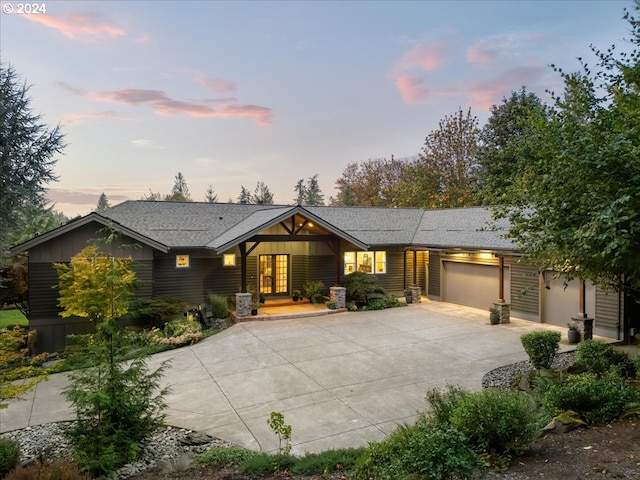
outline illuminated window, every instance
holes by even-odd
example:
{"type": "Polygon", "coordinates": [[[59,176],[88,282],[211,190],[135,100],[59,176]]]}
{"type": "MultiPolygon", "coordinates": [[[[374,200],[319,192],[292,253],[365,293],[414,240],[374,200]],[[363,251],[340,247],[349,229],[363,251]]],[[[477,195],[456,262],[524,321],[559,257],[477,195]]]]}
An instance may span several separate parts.
{"type": "Polygon", "coordinates": [[[349,274],[357,271],[366,273],[381,274],[386,273],[386,251],[368,251],[366,252],[344,252],[344,273],[349,274]]]}
{"type": "Polygon", "coordinates": [[[223,266],[227,267],[228,266],[236,266],[236,255],[234,254],[224,254],[223,257],[223,266]]]}
{"type": "Polygon", "coordinates": [[[176,268],[189,268],[190,266],[190,262],[189,255],[176,255],[176,268]]]}

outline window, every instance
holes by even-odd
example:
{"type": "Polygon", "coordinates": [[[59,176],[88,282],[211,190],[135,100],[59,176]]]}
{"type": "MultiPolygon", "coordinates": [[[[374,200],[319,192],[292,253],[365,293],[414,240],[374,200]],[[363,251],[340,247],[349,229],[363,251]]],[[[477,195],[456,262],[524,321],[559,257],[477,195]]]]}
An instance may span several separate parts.
{"type": "Polygon", "coordinates": [[[224,254],[223,257],[223,266],[228,267],[232,266],[236,266],[236,255],[234,254],[224,254]]]}
{"type": "Polygon", "coordinates": [[[347,274],[357,271],[368,273],[381,274],[386,273],[386,251],[372,251],[362,252],[344,252],[344,273],[347,274]]]}
{"type": "Polygon", "coordinates": [[[190,266],[190,262],[189,255],[176,255],[176,268],[189,268],[190,266]]]}

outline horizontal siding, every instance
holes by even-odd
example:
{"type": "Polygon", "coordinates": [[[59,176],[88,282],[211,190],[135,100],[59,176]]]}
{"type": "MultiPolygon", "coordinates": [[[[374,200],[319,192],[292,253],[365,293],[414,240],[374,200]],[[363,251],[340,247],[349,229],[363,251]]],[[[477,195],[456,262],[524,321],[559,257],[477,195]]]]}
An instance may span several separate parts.
{"type": "Polygon", "coordinates": [[[334,286],[336,282],[335,279],[335,255],[326,255],[324,256],[312,256],[308,257],[308,280],[311,281],[319,280],[323,282],[326,288],[323,291],[323,295],[328,295],[329,291],[329,287],[334,286]]]}
{"type": "Polygon", "coordinates": [[[440,289],[441,279],[441,275],[440,268],[441,270],[440,254],[436,252],[430,252],[429,257],[429,277],[428,286],[429,290],[428,295],[436,297],[440,297],[441,293],[441,287],[440,289]]]}
{"type": "Polygon", "coordinates": [[[620,292],[606,291],[596,287],[595,292],[596,301],[595,314],[595,323],[598,327],[602,327],[612,329],[617,329],[620,321],[620,302],[621,296],[620,292]]]}
{"type": "Polygon", "coordinates": [[[178,297],[191,306],[203,303],[206,299],[207,292],[205,286],[205,279],[211,275],[214,268],[213,259],[189,253],[189,268],[175,268],[175,255],[158,255],[155,260],[153,272],[154,281],[153,284],[153,296],[172,295],[178,297]]]}
{"type": "Polygon", "coordinates": [[[290,280],[291,290],[300,290],[302,293],[304,284],[309,280],[308,275],[308,256],[304,255],[292,255],[290,258],[291,262],[290,273],[291,271],[291,276],[290,280]]]}
{"type": "Polygon", "coordinates": [[[515,262],[511,264],[511,306],[512,310],[526,313],[534,315],[539,315],[540,295],[538,270],[534,267],[515,262]]]}
{"type": "Polygon", "coordinates": [[[29,262],[29,295],[30,319],[55,318],[61,310],[58,306],[58,288],[53,286],[58,284],[58,278],[57,273],[52,263],[33,263],[29,262]]]}
{"type": "Polygon", "coordinates": [[[401,295],[404,289],[405,282],[404,265],[404,252],[389,252],[388,250],[386,255],[387,261],[386,274],[376,274],[375,276],[379,279],[379,283],[386,292],[390,294],[401,295]]]}

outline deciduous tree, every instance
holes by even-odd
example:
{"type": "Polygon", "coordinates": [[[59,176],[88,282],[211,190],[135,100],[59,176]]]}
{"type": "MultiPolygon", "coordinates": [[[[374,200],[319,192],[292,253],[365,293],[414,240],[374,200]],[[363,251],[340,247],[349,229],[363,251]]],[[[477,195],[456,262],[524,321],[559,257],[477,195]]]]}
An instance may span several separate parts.
{"type": "MultiPolygon", "coordinates": [[[[587,62],[582,61],[582,72],[566,73],[557,68],[564,81],[564,94],[555,97],[547,118],[532,118],[527,122],[536,155],[505,190],[509,205],[497,210],[498,216],[510,218],[513,228],[510,233],[528,256],[537,264],[574,277],[637,293],[640,282],[640,157],[640,55],[637,51],[617,54],[614,45],[604,52],[592,47],[598,69],[593,74],[587,62]]],[[[630,44],[640,46],[640,22],[627,11],[625,17],[630,25],[630,44]]],[[[640,11],[640,3],[635,2],[635,12],[640,11]]]]}

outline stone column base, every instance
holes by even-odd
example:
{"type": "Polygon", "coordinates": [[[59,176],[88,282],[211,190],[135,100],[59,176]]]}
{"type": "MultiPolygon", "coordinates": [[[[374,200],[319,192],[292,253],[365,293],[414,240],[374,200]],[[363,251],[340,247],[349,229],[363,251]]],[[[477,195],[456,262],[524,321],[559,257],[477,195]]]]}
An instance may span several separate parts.
{"type": "Polygon", "coordinates": [[[578,315],[580,316],[572,317],[571,319],[578,327],[581,333],[581,338],[584,340],[588,340],[593,338],[593,325],[594,319],[578,315]]]}
{"type": "Polygon", "coordinates": [[[410,286],[409,289],[411,291],[412,297],[412,303],[421,303],[421,287],[419,286],[410,286]]]}
{"type": "Polygon", "coordinates": [[[331,286],[330,289],[330,301],[335,304],[336,309],[346,308],[346,287],[331,286]]]}
{"type": "Polygon", "coordinates": [[[236,293],[236,317],[246,317],[251,316],[252,304],[252,293],[236,293]]]}
{"type": "Polygon", "coordinates": [[[500,318],[500,322],[501,324],[505,324],[510,323],[510,304],[506,303],[493,303],[493,305],[497,308],[500,318]]]}

